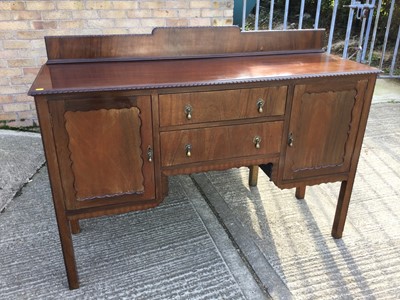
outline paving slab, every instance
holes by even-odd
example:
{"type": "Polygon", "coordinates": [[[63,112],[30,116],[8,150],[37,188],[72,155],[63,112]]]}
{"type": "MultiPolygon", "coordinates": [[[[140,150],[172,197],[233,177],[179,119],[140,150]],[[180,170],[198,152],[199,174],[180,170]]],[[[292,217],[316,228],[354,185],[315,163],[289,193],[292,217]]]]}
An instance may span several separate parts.
{"type": "Polygon", "coordinates": [[[17,192],[31,177],[45,161],[40,134],[36,133],[22,132],[10,130],[0,130],[0,212],[4,210],[6,206],[13,198],[17,192]]]}
{"type": "Polygon", "coordinates": [[[392,102],[400,102],[400,80],[398,79],[394,79],[378,78],[376,82],[372,103],[392,102]]]}

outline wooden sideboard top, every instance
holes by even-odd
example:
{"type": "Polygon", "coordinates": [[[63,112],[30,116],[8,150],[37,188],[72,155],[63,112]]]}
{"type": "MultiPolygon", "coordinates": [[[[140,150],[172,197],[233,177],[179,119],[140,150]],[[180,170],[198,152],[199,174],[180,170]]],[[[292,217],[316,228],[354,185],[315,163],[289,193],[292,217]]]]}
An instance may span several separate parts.
{"type": "Polygon", "coordinates": [[[274,81],[279,80],[379,73],[379,70],[331,55],[324,54],[322,49],[324,30],[275,31],[241,32],[238,27],[229,27],[165,28],[156,29],[150,35],[81,36],[45,37],[49,61],[41,69],[29,92],[29,95],[44,95],[48,94],[150,89],[233,84],[274,81]]]}
{"type": "Polygon", "coordinates": [[[304,54],[237,57],[143,61],[105,62],[58,64],[44,65],[38,75],[30,90],[28,95],[42,95],[46,94],[103,91],[130,90],[215,85],[273,81],[290,79],[313,78],[328,76],[335,76],[379,73],[378,69],[322,53],[304,54]]]}

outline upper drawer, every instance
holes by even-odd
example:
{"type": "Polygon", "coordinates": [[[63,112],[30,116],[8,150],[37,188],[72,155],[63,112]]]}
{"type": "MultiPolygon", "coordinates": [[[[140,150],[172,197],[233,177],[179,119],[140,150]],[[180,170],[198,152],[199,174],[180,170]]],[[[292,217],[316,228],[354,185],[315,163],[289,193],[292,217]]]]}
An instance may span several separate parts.
{"type": "Polygon", "coordinates": [[[286,101],[287,90],[287,86],[280,86],[278,87],[227,90],[221,91],[199,92],[172,94],[164,94],[159,96],[160,118],[160,126],[183,125],[188,124],[219,121],[261,117],[270,116],[279,116],[284,114],[286,101]]]}

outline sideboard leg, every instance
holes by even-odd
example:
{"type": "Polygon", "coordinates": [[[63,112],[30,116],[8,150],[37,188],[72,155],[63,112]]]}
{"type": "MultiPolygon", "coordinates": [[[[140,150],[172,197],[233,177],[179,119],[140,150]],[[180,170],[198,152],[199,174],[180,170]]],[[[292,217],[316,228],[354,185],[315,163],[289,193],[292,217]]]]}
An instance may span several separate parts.
{"type": "Polygon", "coordinates": [[[305,198],[306,186],[300,186],[296,188],[295,197],[298,199],[303,199],[305,198]]]}
{"type": "Polygon", "coordinates": [[[69,287],[71,290],[79,288],[79,282],[74,252],[71,233],[67,219],[66,222],[58,222],[58,224],[62,249],[67,275],[69,287]]]}
{"type": "Polygon", "coordinates": [[[352,190],[353,186],[354,178],[351,180],[342,182],[338,199],[334,221],[332,229],[332,236],[337,239],[341,239],[347,215],[352,190]]]}
{"type": "Polygon", "coordinates": [[[69,287],[71,290],[79,288],[79,282],[74,252],[72,238],[69,221],[65,217],[65,220],[60,220],[60,218],[56,218],[58,219],[58,227],[59,231],[62,250],[68,281],[69,287]]]}
{"type": "Polygon", "coordinates": [[[72,234],[78,234],[82,231],[81,230],[79,223],[79,220],[70,220],[70,222],[71,230],[72,234]]]}
{"type": "Polygon", "coordinates": [[[168,176],[162,175],[161,174],[162,178],[161,176],[162,186],[162,194],[163,198],[168,196],[169,185],[168,180],[168,176]]]}
{"type": "MultiPolygon", "coordinates": [[[[47,164],[49,177],[51,184],[52,195],[55,211],[62,250],[69,286],[70,289],[75,289],[79,288],[79,283],[74,252],[70,224],[69,220],[67,218],[64,204],[63,193],[57,156],[56,155],[57,151],[54,142],[55,140],[53,132],[53,127],[50,116],[49,105],[45,97],[36,97],[35,101],[41,127],[41,131],[47,164]]],[[[60,101],[58,105],[64,105],[60,101]]]]}
{"type": "Polygon", "coordinates": [[[258,179],[258,173],[259,169],[258,165],[252,165],[254,166],[249,166],[249,171],[250,169],[249,176],[249,186],[255,187],[256,185],[257,187],[258,179]]]}

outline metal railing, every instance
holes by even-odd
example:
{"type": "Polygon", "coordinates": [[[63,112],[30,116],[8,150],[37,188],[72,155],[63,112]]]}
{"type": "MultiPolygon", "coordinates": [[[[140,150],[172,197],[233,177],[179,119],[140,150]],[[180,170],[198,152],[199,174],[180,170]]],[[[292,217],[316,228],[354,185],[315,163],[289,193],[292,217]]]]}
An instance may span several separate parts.
{"type": "MultiPolygon", "coordinates": [[[[384,71],[380,77],[400,78],[400,65],[397,63],[398,59],[400,39],[400,24],[397,30],[397,37],[394,47],[392,44],[389,53],[387,52],[389,37],[394,37],[396,29],[390,30],[392,23],[395,10],[395,0],[391,0],[389,11],[382,12],[388,15],[386,24],[382,24],[380,18],[382,11],[382,0],[367,0],[363,1],[353,0],[348,0],[346,6],[349,10],[346,32],[344,37],[338,38],[344,41],[343,49],[341,54],[343,58],[353,59],[359,62],[375,66],[384,71]],[[384,40],[377,52],[377,34],[381,27],[385,29],[384,40]],[[355,29],[353,25],[356,20],[362,25],[355,29]],[[378,63],[376,57],[380,52],[380,58],[378,63]],[[357,43],[354,42],[358,39],[357,43]]],[[[238,0],[243,1],[242,22],[242,30],[261,30],[259,26],[261,6],[268,19],[268,25],[261,29],[266,30],[274,30],[277,25],[273,23],[276,11],[276,1],[272,0],[264,1],[256,0],[254,11],[254,24],[249,24],[247,0],[238,0]]],[[[321,16],[321,7],[323,2],[328,1],[332,8],[332,14],[330,22],[327,49],[327,53],[331,53],[335,37],[335,26],[339,4],[339,0],[317,0],[316,3],[314,21],[312,27],[316,29],[319,25],[321,16]]],[[[283,17],[281,24],[278,24],[280,29],[289,29],[288,22],[289,18],[290,0],[281,0],[284,4],[283,17]]],[[[306,0],[301,0],[300,4],[300,8],[298,16],[297,29],[303,29],[306,14],[304,10],[306,2],[306,0]]],[[[293,30],[293,23],[289,27],[293,30]]]]}

